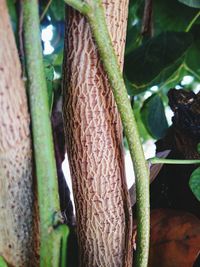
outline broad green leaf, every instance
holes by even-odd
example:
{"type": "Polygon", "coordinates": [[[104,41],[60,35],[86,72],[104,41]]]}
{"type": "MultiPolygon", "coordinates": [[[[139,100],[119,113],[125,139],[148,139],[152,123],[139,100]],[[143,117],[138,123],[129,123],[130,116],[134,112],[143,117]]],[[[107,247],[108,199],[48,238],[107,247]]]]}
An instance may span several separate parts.
{"type": "Polygon", "coordinates": [[[65,14],[65,4],[63,0],[52,0],[52,2],[50,6],[50,11],[52,12],[53,16],[55,19],[56,20],[61,21],[59,20],[64,20],[65,14]]]}
{"type": "Polygon", "coordinates": [[[192,35],[188,33],[180,32],[165,32],[155,37],[150,39],[145,43],[141,46],[130,53],[125,59],[125,75],[131,84],[133,89],[133,95],[136,91],[141,92],[147,90],[150,86],[155,85],[162,85],[178,70],[182,63],[184,59],[185,54],[187,50],[191,45],[193,41],[192,35]]]}
{"type": "Polygon", "coordinates": [[[186,55],[185,62],[187,70],[200,81],[200,65],[199,61],[200,49],[200,40],[194,43],[188,51],[186,55]]]}
{"type": "Polygon", "coordinates": [[[156,35],[164,31],[185,31],[188,26],[197,13],[197,10],[193,8],[189,8],[189,7],[182,4],[176,0],[169,0],[165,1],[161,0],[155,0],[153,5],[154,7],[154,30],[156,35]]]}
{"type": "Polygon", "coordinates": [[[196,25],[192,27],[191,34],[193,34],[193,38],[194,40],[193,44],[188,50],[186,54],[185,62],[187,70],[194,76],[200,80],[200,65],[199,61],[200,53],[200,25],[196,25]]]}
{"type": "Polygon", "coordinates": [[[161,98],[158,94],[154,94],[145,101],[143,106],[141,110],[141,117],[144,124],[147,130],[152,137],[156,139],[162,138],[165,134],[168,127],[168,125],[165,114],[164,109],[163,103],[161,98]]]}
{"type": "Polygon", "coordinates": [[[177,0],[180,2],[190,7],[196,8],[200,8],[200,1],[198,0],[177,0]]]}
{"type": "Polygon", "coordinates": [[[190,178],[189,185],[192,191],[196,198],[200,201],[200,167],[195,170],[193,172],[190,178]]]}
{"type": "Polygon", "coordinates": [[[5,261],[1,255],[0,257],[0,267],[8,267],[7,263],[5,261]]]}
{"type": "Polygon", "coordinates": [[[144,1],[142,0],[133,0],[131,1],[130,2],[128,12],[128,17],[127,30],[126,41],[125,54],[127,54],[134,49],[140,45],[142,40],[141,31],[141,27],[143,12],[144,5],[144,1]]]}
{"type": "Polygon", "coordinates": [[[140,45],[142,40],[142,37],[140,33],[140,29],[139,31],[138,28],[136,25],[130,29],[127,33],[126,41],[125,54],[126,55],[127,55],[140,45]]]}

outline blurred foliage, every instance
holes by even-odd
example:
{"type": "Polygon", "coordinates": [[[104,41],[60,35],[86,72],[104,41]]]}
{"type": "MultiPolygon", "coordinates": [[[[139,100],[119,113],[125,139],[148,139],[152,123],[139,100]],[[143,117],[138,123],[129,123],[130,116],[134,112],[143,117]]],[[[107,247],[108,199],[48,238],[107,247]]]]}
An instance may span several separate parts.
{"type": "Polygon", "coordinates": [[[191,45],[193,41],[191,33],[177,32],[165,32],[148,40],[140,46],[129,53],[125,60],[125,74],[127,78],[131,83],[133,91],[133,95],[146,90],[154,85],[161,85],[166,84],[175,71],[180,68],[183,63],[185,54],[191,45]]]}
{"type": "Polygon", "coordinates": [[[150,136],[155,139],[161,138],[168,127],[164,109],[167,105],[166,95],[169,89],[179,85],[179,88],[182,88],[181,81],[186,74],[194,77],[193,81],[190,85],[186,85],[186,89],[190,90],[195,88],[199,82],[200,78],[200,66],[199,62],[200,48],[200,17],[199,1],[175,0],[167,0],[169,1],[157,0],[153,0],[153,16],[152,18],[153,36],[149,38],[144,37],[141,32],[143,21],[143,17],[145,1],[137,0],[130,1],[127,34],[127,41],[126,45],[124,74],[128,92],[131,97],[134,97],[134,111],[139,122],[139,130],[143,141],[147,140],[150,136]],[[159,89],[154,93],[151,89],[154,85],[159,89]],[[147,91],[150,98],[146,99],[147,91]],[[146,131],[143,130],[145,127],[146,131]]]}
{"type": "Polygon", "coordinates": [[[7,263],[5,261],[1,255],[0,257],[0,267],[8,267],[7,263]]]}

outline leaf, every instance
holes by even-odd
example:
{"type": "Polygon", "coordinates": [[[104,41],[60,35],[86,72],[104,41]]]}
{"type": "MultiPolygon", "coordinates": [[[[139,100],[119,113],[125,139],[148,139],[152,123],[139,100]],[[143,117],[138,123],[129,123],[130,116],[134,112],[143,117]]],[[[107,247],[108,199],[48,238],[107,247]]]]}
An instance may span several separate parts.
{"type": "Polygon", "coordinates": [[[133,0],[135,1],[130,1],[128,12],[128,18],[127,29],[126,42],[125,53],[126,55],[132,51],[134,49],[140,45],[142,39],[141,32],[141,25],[142,21],[141,19],[143,15],[143,11],[144,5],[143,7],[144,2],[141,0],[133,0]],[[138,10],[142,10],[142,12],[138,12],[138,10]]]}
{"type": "Polygon", "coordinates": [[[177,0],[180,2],[190,7],[196,8],[200,8],[200,1],[198,0],[177,0]]]}
{"type": "Polygon", "coordinates": [[[0,257],[0,267],[8,267],[7,263],[5,261],[1,255],[0,257]]]}
{"type": "Polygon", "coordinates": [[[188,70],[194,76],[200,80],[200,66],[199,62],[200,48],[200,25],[194,25],[191,31],[192,35],[193,33],[193,37],[194,41],[193,44],[188,50],[186,54],[185,62],[188,70]]]}
{"type": "Polygon", "coordinates": [[[125,59],[125,74],[132,86],[133,94],[139,91],[141,92],[147,90],[151,86],[164,84],[174,73],[180,66],[184,59],[184,56],[187,50],[191,45],[193,41],[192,35],[188,33],[180,32],[165,32],[155,37],[150,39],[145,43],[141,46],[130,53],[125,59]]]}
{"type": "Polygon", "coordinates": [[[64,20],[65,14],[65,5],[63,0],[52,0],[52,2],[50,6],[50,11],[51,11],[53,16],[55,19],[56,20],[61,21],[59,20],[64,20]]]}
{"type": "Polygon", "coordinates": [[[189,185],[192,191],[196,198],[200,201],[200,167],[196,169],[195,169],[191,175],[189,183],[189,185]]]}
{"type": "Polygon", "coordinates": [[[53,100],[53,85],[54,73],[54,69],[53,65],[49,62],[47,61],[49,60],[44,60],[44,65],[45,73],[47,84],[48,95],[49,99],[49,103],[50,111],[52,110],[53,100]]]}
{"type": "Polygon", "coordinates": [[[200,251],[200,220],[192,214],[184,212],[165,209],[159,209],[151,211],[151,233],[150,252],[149,263],[148,267],[192,267],[200,251]]]}
{"type": "Polygon", "coordinates": [[[141,110],[141,114],[142,120],[147,130],[153,138],[158,139],[162,138],[165,134],[166,130],[168,129],[168,125],[165,114],[164,109],[163,103],[161,98],[158,94],[154,94],[144,102],[144,104],[141,110]]]}
{"type": "Polygon", "coordinates": [[[182,4],[176,0],[169,0],[165,1],[161,0],[155,0],[154,3],[154,25],[155,35],[159,34],[164,31],[175,31],[179,32],[181,31],[185,31],[188,26],[194,17],[196,16],[197,10],[195,9],[182,4]]]}

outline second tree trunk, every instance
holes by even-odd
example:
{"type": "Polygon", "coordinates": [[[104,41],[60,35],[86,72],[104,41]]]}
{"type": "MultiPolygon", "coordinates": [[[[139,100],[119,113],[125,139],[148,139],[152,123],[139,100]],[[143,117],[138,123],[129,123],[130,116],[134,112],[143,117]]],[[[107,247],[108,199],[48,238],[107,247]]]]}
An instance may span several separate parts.
{"type": "MultiPolygon", "coordinates": [[[[72,178],[76,209],[78,238],[80,251],[80,256],[81,266],[100,267],[124,267],[131,266],[132,262],[131,243],[131,235],[132,223],[130,202],[125,179],[122,140],[122,129],[119,116],[114,99],[107,77],[105,73],[95,44],[93,40],[89,25],[84,17],[74,10],[69,9],[65,42],[65,54],[63,71],[64,75],[63,89],[64,91],[64,119],[66,138],[66,142],[72,178]]],[[[121,67],[123,66],[124,47],[125,43],[128,1],[118,1],[108,1],[104,3],[107,22],[115,50],[121,67]]]]}

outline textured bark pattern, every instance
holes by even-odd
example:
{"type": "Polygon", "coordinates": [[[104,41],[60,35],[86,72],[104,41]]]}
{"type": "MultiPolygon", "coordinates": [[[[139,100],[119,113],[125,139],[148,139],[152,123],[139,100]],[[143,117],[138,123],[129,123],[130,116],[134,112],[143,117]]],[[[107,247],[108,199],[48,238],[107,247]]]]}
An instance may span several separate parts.
{"type": "MultiPolygon", "coordinates": [[[[68,16],[68,23],[66,32],[65,49],[66,57],[64,61],[64,112],[66,140],[75,197],[80,255],[81,266],[100,267],[110,267],[131,266],[131,221],[130,202],[127,190],[125,179],[122,143],[122,129],[120,120],[112,92],[94,43],[89,26],[84,17],[70,8],[68,16]]],[[[106,17],[112,39],[121,67],[123,66],[123,59],[126,31],[127,14],[128,0],[117,1],[104,1],[103,4],[106,11],[106,17]]]]}
{"type": "Polygon", "coordinates": [[[32,157],[29,124],[29,117],[27,108],[27,104],[24,85],[21,78],[21,70],[18,56],[14,38],[10,23],[5,0],[1,0],[0,3],[0,253],[11,266],[19,267],[34,266],[33,251],[33,237],[32,233],[33,227],[33,214],[32,210],[33,206],[32,179],[32,157]]]}

